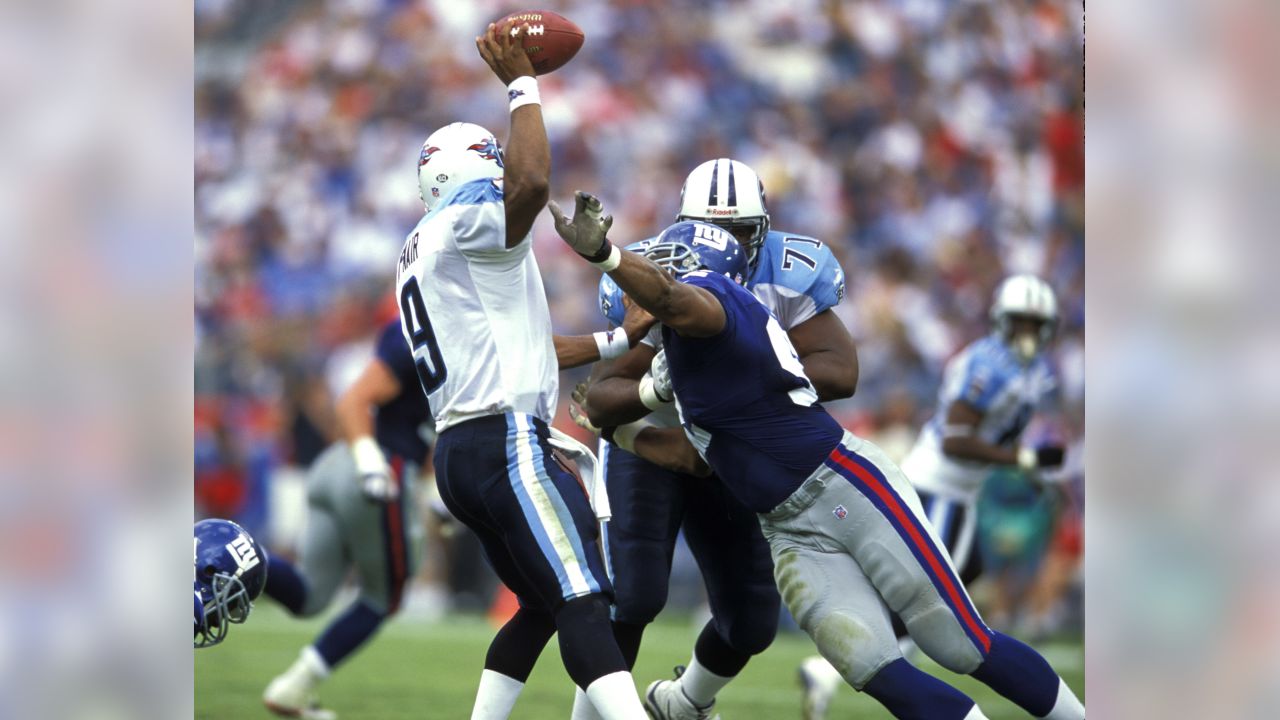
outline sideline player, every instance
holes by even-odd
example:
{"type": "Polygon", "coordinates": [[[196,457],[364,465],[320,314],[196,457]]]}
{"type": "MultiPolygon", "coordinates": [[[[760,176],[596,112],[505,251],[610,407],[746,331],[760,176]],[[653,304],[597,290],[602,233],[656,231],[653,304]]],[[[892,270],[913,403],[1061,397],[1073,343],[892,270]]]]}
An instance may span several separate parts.
{"type": "MultiPolygon", "coordinates": [[[[595,198],[579,192],[574,219],[568,222],[556,204],[550,205],[558,233],[571,248],[611,276],[631,299],[658,318],[686,441],[742,502],[757,513],[774,555],[776,580],[792,614],[851,685],[872,695],[897,717],[936,720],[978,720],[985,717],[970,697],[913,667],[901,655],[888,617],[897,612],[922,650],[946,668],[973,676],[1033,715],[1054,720],[1083,720],[1085,708],[1040,655],[1023,643],[986,627],[966,594],[943,547],[924,518],[917,495],[899,469],[876,446],[841,428],[821,405],[784,331],[759,300],[724,273],[723,260],[735,248],[697,232],[697,223],[680,223],[665,230],[659,241],[683,242],[698,259],[678,279],[642,256],[616,248],[605,238],[612,221],[595,198]]],[[[643,432],[678,440],[681,435],[672,429],[645,428],[643,432]]]]}
{"type": "MultiPolygon", "coordinates": [[[[1058,320],[1057,301],[1051,288],[1040,278],[1024,274],[1007,277],[997,289],[990,311],[993,331],[968,345],[946,364],[936,414],[928,421],[901,468],[917,490],[926,517],[946,546],[961,579],[967,586],[982,574],[981,557],[974,546],[977,523],[977,503],[983,481],[997,466],[1016,467],[1028,473],[1062,465],[1063,447],[1028,447],[1019,442],[1035,411],[1057,386],[1054,373],[1044,353],[1054,334],[1058,320]]],[[[818,655],[805,660],[800,667],[806,720],[821,720],[840,681],[839,673],[818,655]]]]}
{"type": "Polygon", "coordinates": [[[380,330],[374,357],[335,404],[336,419],[343,440],[322,452],[307,473],[307,517],[299,567],[273,554],[265,592],[297,617],[311,617],[323,611],[331,602],[348,571],[354,568],[360,591],[350,606],[336,617],[288,669],[269,683],[262,698],[267,708],[277,715],[325,720],[337,715],[319,705],[316,688],[345,660],[375,634],[384,622],[399,609],[406,583],[417,571],[423,532],[414,497],[418,476],[430,450],[420,430],[430,421],[427,404],[418,385],[413,358],[395,320],[380,330]]]}
{"type": "Polygon", "coordinates": [[[597,518],[582,484],[553,447],[550,427],[558,394],[557,355],[545,292],[529,239],[532,224],[549,196],[550,155],[533,68],[520,43],[528,27],[492,26],[476,42],[482,57],[509,90],[511,132],[505,158],[492,135],[475,125],[454,124],[432,134],[423,149],[419,170],[429,211],[407,238],[398,264],[397,285],[404,334],[414,354],[418,374],[435,416],[438,435],[434,464],[441,497],[451,512],[477,534],[498,576],[520,599],[520,609],[496,636],[488,651],[472,715],[473,720],[508,717],[545,643],[556,633],[567,672],[605,719],[642,720],[645,716],[628,669],[609,628],[610,588],[598,542],[597,518]]]}
{"type": "MultiPolygon", "coordinates": [[[[717,479],[700,480],[660,467],[602,440],[601,460],[614,513],[607,527],[607,548],[615,591],[614,629],[629,666],[634,666],[644,630],[665,606],[674,547],[681,528],[706,582],[712,616],[699,635],[687,666],[677,667],[677,678],[652,682],[644,698],[648,711],[660,720],[707,717],[718,692],[740,672],[752,656],[768,648],[776,632],[780,600],[773,579],[773,564],[756,515],[736,500],[717,479]]],[[[689,174],[682,189],[678,220],[699,220],[719,226],[738,239],[747,254],[749,269],[746,285],[775,315],[790,338],[821,399],[848,398],[855,390],[858,372],[856,348],[845,327],[830,309],[844,297],[844,274],[830,250],[817,239],[771,229],[762,184],[752,168],[740,161],[723,158],[702,163],[689,174]]],[[[649,422],[666,427],[679,426],[668,385],[661,369],[661,334],[655,329],[643,344],[611,364],[598,364],[583,406],[592,424],[615,427],[647,415],[649,422]]],[[[614,325],[622,323],[623,293],[607,275],[601,279],[601,309],[614,325]]],[[[649,257],[662,256],[660,264],[673,262],[671,246],[655,245],[653,238],[631,246],[649,257]]]]}

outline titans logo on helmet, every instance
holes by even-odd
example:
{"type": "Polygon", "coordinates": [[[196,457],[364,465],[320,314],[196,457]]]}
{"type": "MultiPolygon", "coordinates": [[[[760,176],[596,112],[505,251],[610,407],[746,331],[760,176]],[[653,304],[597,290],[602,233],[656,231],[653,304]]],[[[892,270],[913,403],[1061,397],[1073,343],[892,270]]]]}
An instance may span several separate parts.
{"type": "Polygon", "coordinates": [[[419,166],[420,168],[427,163],[431,155],[440,150],[440,148],[435,146],[424,146],[421,151],[419,161],[419,166]]]}
{"type": "Polygon", "coordinates": [[[482,158],[490,160],[495,160],[500,168],[504,166],[502,152],[501,148],[491,139],[487,139],[483,142],[473,144],[466,148],[470,151],[477,152],[482,158]]]}

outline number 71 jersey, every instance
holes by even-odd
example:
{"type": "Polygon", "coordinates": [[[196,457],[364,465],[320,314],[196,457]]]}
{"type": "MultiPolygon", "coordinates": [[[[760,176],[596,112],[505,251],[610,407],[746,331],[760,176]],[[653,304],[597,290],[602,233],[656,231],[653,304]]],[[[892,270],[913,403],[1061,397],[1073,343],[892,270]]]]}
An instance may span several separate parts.
{"type": "Polygon", "coordinates": [[[540,273],[527,236],[515,248],[506,248],[505,210],[500,182],[484,179],[462,185],[425,215],[408,237],[398,260],[396,289],[403,333],[413,354],[417,373],[435,416],[437,433],[468,419],[519,411],[552,422],[558,390],[558,374],[548,304],[540,273]]]}
{"type": "Polygon", "coordinates": [[[789,330],[842,301],[845,287],[844,273],[830,250],[818,239],[771,229],[761,247],[753,270],[746,284],[747,288],[771,310],[783,328],[789,330]]]}

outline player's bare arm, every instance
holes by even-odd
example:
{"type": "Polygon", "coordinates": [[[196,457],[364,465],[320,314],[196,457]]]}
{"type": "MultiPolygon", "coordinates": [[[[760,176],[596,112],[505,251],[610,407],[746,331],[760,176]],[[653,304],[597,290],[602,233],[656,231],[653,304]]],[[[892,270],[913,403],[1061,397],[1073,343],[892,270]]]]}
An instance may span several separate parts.
{"type": "Polygon", "coordinates": [[[612,216],[603,216],[603,208],[598,198],[578,190],[574,218],[567,220],[554,200],[549,206],[553,215],[557,232],[574,250],[606,272],[632,300],[680,335],[691,337],[710,337],[719,333],[725,325],[724,309],[712,294],[703,289],[679,282],[655,263],[638,254],[618,248],[607,240],[607,233],[612,223],[612,216]]]}
{"type": "Polygon", "coordinates": [[[1028,447],[1003,447],[986,442],[979,438],[976,431],[984,416],[980,410],[964,400],[958,400],[949,406],[943,431],[942,453],[955,459],[1007,465],[1016,465],[1028,470],[1061,466],[1064,458],[1064,451],[1062,447],[1049,446],[1036,448],[1028,447]]]}
{"type": "Polygon", "coordinates": [[[640,394],[640,381],[649,370],[655,354],[654,348],[641,344],[613,362],[599,364],[595,367],[584,401],[584,409],[592,423],[600,427],[616,426],[637,420],[649,414],[652,410],[644,404],[640,394]]]}
{"type": "Polygon", "coordinates": [[[642,419],[615,425],[596,426],[586,414],[586,399],[588,392],[588,383],[580,383],[574,390],[569,410],[571,419],[580,426],[597,435],[601,435],[623,449],[651,463],[672,471],[698,477],[708,477],[712,471],[688,439],[681,427],[667,428],[657,427],[642,419]]]}
{"type": "Polygon", "coordinates": [[[560,370],[573,368],[601,360],[613,359],[641,345],[641,341],[657,320],[641,307],[632,304],[628,309],[621,328],[615,331],[571,336],[554,335],[553,340],[558,363],[560,370]]]}
{"type": "MultiPolygon", "coordinates": [[[[504,160],[504,198],[506,221],[506,248],[514,248],[527,236],[538,214],[546,204],[549,194],[551,157],[540,105],[536,103],[519,106],[511,114],[511,129],[504,160]]],[[[504,85],[509,85],[519,77],[535,77],[533,65],[522,45],[523,34],[529,31],[527,23],[516,28],[512,23],[505,23],[500,27],[491,23],[483,36],[476,38],[476,45],[481,56],[504,85]]]]}
{"type": "Polygon", "coordinates": [[[373,408],[384,404],[401,394],[401,385],[390,368],[382,361],[375,357],[365,368],[357,379],[336,401],[335,410],[339,432],[351,451],[363,491],[370,500],[386,502],[398,496],[398,489],[392,475],[392,471],[382,450],[374,438],[373,408]]]}
{"type": "Polygon", "coordinates": [[[856,390],[859,374],[859,368],[856,345],[844,325],[829,308],[790,329],[788,335],[798,354],[807,376],[812,383],[821,401],[836,400],[852,396],[856,390]]]}

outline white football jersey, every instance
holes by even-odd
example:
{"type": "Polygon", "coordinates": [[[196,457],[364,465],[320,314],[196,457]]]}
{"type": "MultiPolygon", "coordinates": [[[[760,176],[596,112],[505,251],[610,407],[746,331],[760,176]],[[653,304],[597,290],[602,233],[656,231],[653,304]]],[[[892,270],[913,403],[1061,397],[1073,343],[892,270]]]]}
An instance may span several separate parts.
{"type": "Polygon", "coordinates": [[[998,336],[990,335],[968,345],[947,363],[935,415],[924,426],[914,447],[902,464],[902,469],[917,488],[967,501],[976,499],[982,483],[992,470],[989,464],[954,459],[945,455],[942,449],[946,416],[953,402],[963,400],[984,414],[974,433],[984,442],[1005,447],[1015,447],[1037,407],[1057,386],[1050,363],[1041,355],[1025,366],[1019,362],[1010,348],[998,336]]]}
{"type": "Polygon", "coordinates": [[[461,185],[429,212],[408,236],[398,262],[397,285],[403,332],[414,355],[418,374],[429,401],[438,432],[469,419],[515,411],[531,414],[549,423],[553,420],[558,390],[558,367],[554,350],[551,321],[542,279],[528,237],[513,249],[507,249],[503,192],[500,179],[482,179],[461,185]]]}

